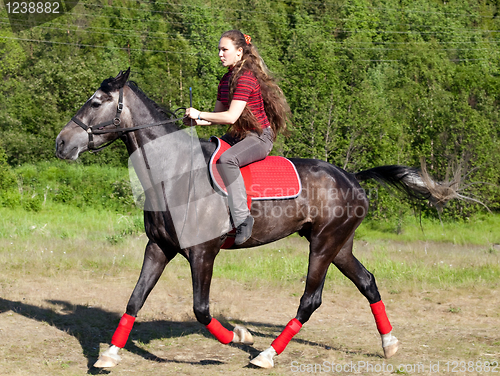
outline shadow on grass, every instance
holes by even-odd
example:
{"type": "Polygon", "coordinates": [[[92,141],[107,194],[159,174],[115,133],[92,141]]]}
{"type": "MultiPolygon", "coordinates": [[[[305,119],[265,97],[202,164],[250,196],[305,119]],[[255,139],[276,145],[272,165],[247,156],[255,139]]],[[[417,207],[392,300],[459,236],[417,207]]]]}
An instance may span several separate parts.
{"type": "MultiPolygon", "coordinates": [[[[100,345],[104,343],[109,344],[112,336],[121,318],[120,314],[104,310],[101,308],[70,304],[70,302],[53,300],[47,301],[55,306],[54,308],[43,308],[16,301],[10,301],[0,297],[0,313],[11,311],[31,319],[46,323],[76,338],[80,343],[83,354],[87,359],[87,365],[91,374],[106,373],[105,371],[93,368],[93,365],[99,356],[100,345]]],[[[176,338],[196,333],[211,338],[210,334],[201,325],[194,321],[179,322],[158,320],[149,322],[136,322],[130,336],[131,339],[146,344],[155,339],[176,338]]],[[[160,358],[129,340],[125,347],[128,351],[151,361],[169,363],[186,363],[195,365],[214,364],[223,364],[215,360],[187,361],[181,361],[160,358]]]]}
{"type": "MultiPolygon", "coordinates": [[[[87,359],[88,374],[105,374],[109,371],[94,368],[93,365],[99,356],[100,344],[109,344],[112,336],[121,318],[121,314],[90,306],[75,305],[66,301],[49,300],[48,303],[53,304],[55,308],[43,308],[17,301],[12,301],[0,298],[0,313],[11,311],[31,319],[46,323],[76,338],[81,345],[83,354],[87,359]]],[[[175,321],[158,320],[147,322],[136,322],[129,339],[146,344],[156,339],[177,338],[194,334],[200,334],[207,338],[214,339],[212,335],[200,324],[196,321],[175,321]]],[[[128,341],[125,347],[128,351],[151,361],[162,363],[182,363],[196,365],[216,365],[224,363],[216,360],[183,361],[158,357],[145,349],[138,346],[132,341],[128,341]]],[[[256,322],[242,323],[260,330],[250,330],[253,336],[269,338],[271,343],[276,336],[276,332],[281,332],[285,327],[271,324],[256,322]]],[[[350,354],[357,354],[372,357],[380,357],[380,355],[346,350],[315,342],[295,338],[291,340],[308,346],[318,346],[328,350],[339,351],[350,354]]],[[[252,346],[231,344],[249,354],[249,360],[261,352],[252,346]]],[[[222,318],[218,319],[229,329],[233,329],[232,325],[222,318]]]]}

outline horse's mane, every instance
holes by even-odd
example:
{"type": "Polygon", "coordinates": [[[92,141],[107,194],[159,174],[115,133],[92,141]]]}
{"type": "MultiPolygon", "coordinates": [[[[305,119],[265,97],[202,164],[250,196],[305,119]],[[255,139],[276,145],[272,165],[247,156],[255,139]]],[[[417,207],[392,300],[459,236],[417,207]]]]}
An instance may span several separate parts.
{"type": "Polygon", "coordinates": [[[160,114],[162,118],[159,120],[163,120],[175,118],[175,112],[169,109],[166,109],[159,105],[153,100],[148,97],[138,86],[136,82],[132,81],[127,81],[126,85],[135,93],[152,112],[160,114]]]}
{"type": "MultiPolygon", "coordinates": [[[[168,109],[163,108],[154,101],[147,96],[138,86],[136,82],[132,81],[127,81],[125,85],[127,85],[143,102],[146,106],[151,112],[159,115],[159,120],[167,120],[175,118],[175,111],[168,109]]],[[[107,93],[118,90],[122,87],[119,82],[117,82],[116,78],[111,77],[104,80],[101,84],[100,89],[107,93]]]]}
{"type": "MultiPolygon", "coordinates": [[[[158,115],[158,121],[169,120],[175,119],[177,116],[177,111],[186,108],[181,108],[174,110],[166,109],[159,105],[153,100],[146,95],[138,86],[136,82],[132,81],[128,81],[124,84],[131,89],[151,112],[158,115]]],[[[100,89],[107,93],[118,90],[122,87],[117,81],[116,78],[111,77],[102,81],[100,89]]],[[[200,138],[200,142],[207,143],[213,147],[215,144],[206,139],[200,138]]],[[[171,123],[172,126],[178,128],[178,127],[175,123],[171,123]]]]}

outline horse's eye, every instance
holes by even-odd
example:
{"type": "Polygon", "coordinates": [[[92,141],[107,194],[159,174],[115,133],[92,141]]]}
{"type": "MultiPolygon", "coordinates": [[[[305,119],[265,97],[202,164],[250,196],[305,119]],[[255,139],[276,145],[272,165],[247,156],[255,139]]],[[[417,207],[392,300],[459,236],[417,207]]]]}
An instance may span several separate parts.
{"type": "Polygon", "coordinates": [[[100,106],[102,104],[99,102],[92,102],[91,105],[91,107],[96,108],[100,106]]]}

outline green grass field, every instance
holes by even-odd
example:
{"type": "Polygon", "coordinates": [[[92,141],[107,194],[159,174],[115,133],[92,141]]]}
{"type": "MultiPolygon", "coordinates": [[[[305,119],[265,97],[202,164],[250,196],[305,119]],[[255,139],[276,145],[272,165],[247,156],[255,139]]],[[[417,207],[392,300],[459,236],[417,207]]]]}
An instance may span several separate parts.
{"type": "MultiPolygon", "coordinates": [[[[421,227],[415,218],[409,218],[399,235],[381,224],[368,221],[358,229],[354,250],[356,257],[380,280],[390,281],[394,291],[426,287],[467,286],[479,283],[496,283],[500,278],[500,215],[482,215],[462,223],[424,220],[421,227]]],[[[125,214],[95,209],[76,209],[60,204],[51,204],[50,207],[35,213],[19,209],[0,208],[0,261],[3,270],[17,269],[32,273],[55,273],[62,270],[92,270],[102,273],[118,273],[124,268],[139,269],[146,240],[141,212],[125,214]]],[[[216,260],[214,276],[254,284],[275,284],[302,283],[307,272],[308,243],[296,234],[279,242],[252,249],[222,251],[216,260]]],[[[336,268],[330,268],[326,283],[337,284],[351,284],[336,268]]],[[[187,262],[179,256],[173,262],[182,274],[189,274],[187,262]]]]}
{"type": "Polygon", "coordinates": [[[440,221],[436,219],[423,218],[421,222],[414,216],[408,216],[398,223],[386,221],[378,221],[372,220],[363,222],[357,232],[357,238],[366,240],[381,239],[405,242],[424,241],[450,243],[457,245],[469,245],[492,246],[495,244],[500,244],[500,215],[495,214],[481,213],[465,220],[448,220],[440,221]],[[400,225],[401,229],[395,231],[400,225]]]}

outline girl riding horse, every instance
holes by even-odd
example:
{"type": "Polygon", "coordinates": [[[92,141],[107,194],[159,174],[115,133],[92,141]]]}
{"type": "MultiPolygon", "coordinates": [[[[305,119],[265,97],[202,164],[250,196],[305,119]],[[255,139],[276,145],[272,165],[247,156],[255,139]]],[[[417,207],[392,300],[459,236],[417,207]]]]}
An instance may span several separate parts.
{"type": "Polygon", "coordinates": [[[282,91],[270,75],[264,62],[255,47],[251,42],[251,37],[236,30],[231,30],[222,34],[219,43],[219,56],[224,67],[228,67],[228,71],[220,81],[214,112],[201,112],[194,108],[187,108],[184,122],[187,126],[193,123],[197,125],[231,124],[230,132],[221,138],[233,146],[222,154],[217,164],[218,170],[227,188],[229,206],[236,232],[235,245],[241,245],[251,237],[254,220],[247,205],[247,197],[244,182],[239,169],[244,166],[263,159],[270,153],[278,132],[285,129],[290,112],[282,91]]]}

